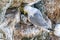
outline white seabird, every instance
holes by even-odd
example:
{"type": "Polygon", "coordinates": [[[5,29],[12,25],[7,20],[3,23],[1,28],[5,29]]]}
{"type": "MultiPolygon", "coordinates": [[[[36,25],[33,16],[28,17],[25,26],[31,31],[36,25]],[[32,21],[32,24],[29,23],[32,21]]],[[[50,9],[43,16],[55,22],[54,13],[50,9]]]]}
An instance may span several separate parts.
{"type": "Polygon", "coordinates": [[[28,13],[28,18],[32,24],[39,26],[43,26],[42,27],[47,29],[52,28],[51,25],[51,21],[49,19],[49,22],[44,19],[41,12],[39,12],[41,11],[36,8],[34,8],[32,7],[27,5],[27,6],[24,7],[24,11],[28,13]],[[50,21],[50,25],[49,23],[50,21]]]}

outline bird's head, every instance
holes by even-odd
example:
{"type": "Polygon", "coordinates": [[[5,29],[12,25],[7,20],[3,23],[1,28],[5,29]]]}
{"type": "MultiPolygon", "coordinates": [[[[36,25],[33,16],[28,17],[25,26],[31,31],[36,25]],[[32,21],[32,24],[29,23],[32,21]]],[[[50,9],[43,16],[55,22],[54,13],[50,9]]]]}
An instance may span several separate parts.
{"type": "Polygon", "coordinates": [[[28,14],[28,12],[25,8],[24,10],[25,6],[29,3],[26,3],[22,2],[20,6],[20,10],[24,15],[28,14]]]}
{"type": "Polygon", "coordinates": [[[24,15],[27,15],[29,13],[26,11],[24,11],[24,15]]]}
{"type": "Polygon", "coordinates": [[[30,13],[33,13],[33,9],[34,10],[31,6],[27,5],[24,7],[24,14],[28,13],[26,14],[30,13]]]}

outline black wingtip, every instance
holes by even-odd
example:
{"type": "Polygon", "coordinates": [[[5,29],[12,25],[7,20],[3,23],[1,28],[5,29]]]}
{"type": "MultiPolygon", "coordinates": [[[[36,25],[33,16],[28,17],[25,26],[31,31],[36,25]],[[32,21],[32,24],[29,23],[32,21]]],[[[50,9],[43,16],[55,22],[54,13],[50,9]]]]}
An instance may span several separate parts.
{"type": "Polygon", "coordinates": [[[49,29],[47,30],[54,31],[53,29],[49,29]]]}

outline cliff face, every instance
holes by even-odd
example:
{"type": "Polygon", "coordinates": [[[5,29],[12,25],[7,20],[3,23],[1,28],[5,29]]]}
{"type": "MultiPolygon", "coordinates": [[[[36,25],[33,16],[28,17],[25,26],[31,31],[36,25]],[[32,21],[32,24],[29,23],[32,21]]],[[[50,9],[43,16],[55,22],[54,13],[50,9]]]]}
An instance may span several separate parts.
{"type": "Polygon", "coordinates": [[[24,15],[24,9],[23,9],[24,4],[22,4],[22,2],[25,3],[27,5],[26,3],[31,4],[30,6],[34,7],[40,10],[44,18],[46,18],[46,15],[51,20],[52,23],[51,24],[52,24],[52,28],[54,30],[56,24],[58,24],[58,23],[60,24],[60,0],[41,0],[39,1],[39,0],[0,0],[0,4],[1,6],[0,6],[0,30],[2,30],[0,31],[0,38],[1,40],[4,39],[4,40],[60,40],[60,38],[55,35],[54,35],[54,31],[50,32],[49,33],[47,32],[48,31],[42,28],[34,27],[36,26],[29,21],[29,19],[28,19],[28,15],[26,14],[26,15],[24,15]],[[38,1],[38,2],[37,2],[38,1]],[[31,3],[32,3],[32,4],[31,3]],[[22,5],[21,5],[22,4],[22,5]],[[22,5],[23,5],[23,6],[22,5]]]}

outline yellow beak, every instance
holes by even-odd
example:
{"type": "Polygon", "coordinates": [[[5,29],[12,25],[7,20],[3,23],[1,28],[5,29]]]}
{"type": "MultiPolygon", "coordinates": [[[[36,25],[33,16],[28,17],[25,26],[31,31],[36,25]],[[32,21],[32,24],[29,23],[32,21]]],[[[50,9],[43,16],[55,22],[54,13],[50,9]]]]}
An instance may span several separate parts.
{"type": "Polygon", "coordinates": [[[24,15],[28,14],[25,10],[24,12],[24,15]]]}

